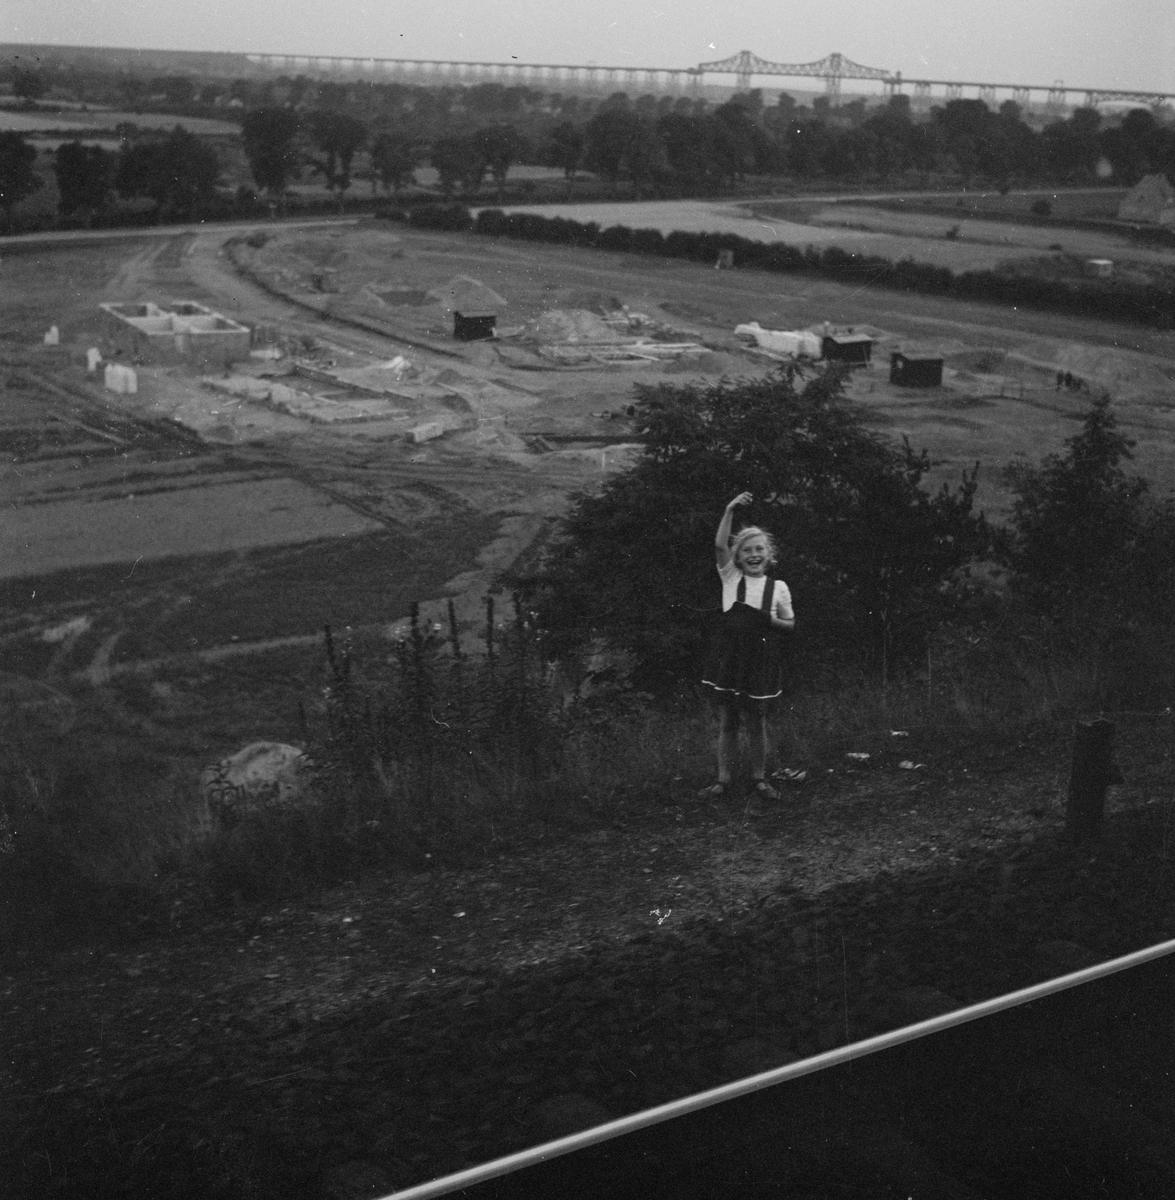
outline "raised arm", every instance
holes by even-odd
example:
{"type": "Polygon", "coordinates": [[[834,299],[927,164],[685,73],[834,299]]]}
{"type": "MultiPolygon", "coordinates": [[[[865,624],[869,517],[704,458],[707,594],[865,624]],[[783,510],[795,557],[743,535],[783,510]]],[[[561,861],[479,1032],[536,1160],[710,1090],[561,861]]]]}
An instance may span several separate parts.
{"type": "Polygon", "coordinates": [[[731,556],[729,545],[735,509],[752,502],[751,493],[743,492],[729,502],[725,509],[715,537],[716,560],[719,568],[723,568],[729,563],[731,556]]]}

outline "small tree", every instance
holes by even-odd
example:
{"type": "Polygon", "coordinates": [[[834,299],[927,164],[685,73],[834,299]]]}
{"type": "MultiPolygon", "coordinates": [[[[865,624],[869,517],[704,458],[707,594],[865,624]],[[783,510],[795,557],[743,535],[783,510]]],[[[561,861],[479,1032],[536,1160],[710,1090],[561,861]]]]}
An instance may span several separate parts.
{"type": "Polygon", "coordinates": [[[430,155],[431,164],[437,172],[440,189],[447,198],[459,188],[465,192],[473,192],[480,186],[487,164],[475,139],[465,136],[449,136],[437,139],[433,144],[430,155]]]}
{"type": "Polygon", "coordinates": [[[371,163],[374,177],[388,190],[398,196],[400,189],[412,180],[415,169],[421,161],[422,153],[420,146],[405,134],[383,131],[375,139],[371,148],[371,163]]]}
{"type": "Polygon", "coordinates": [[[242,125],[242,137],[245,154],[255,181],[272,198],[282,200],[289,182],[298,177],[300,160],[297,142],[300,125],[298,114],[291,108],[263,108],[247,110],[242,125]]]}
{"type": "Polygon", "coordinates": [[[355,154],[366,142],[367,130],[362,120],[333,108],[326,108],[312,112],[310,120],[311,135],[315,145],[326,157],[312,161],[314,171],[321,174],[331,191],[335,192],[341,207],[343,196],[352,183],[351,165],[355,154]]]}
{"type": "Polygon", "coordinates": [[[570,200],[575,176],[582,163],[585,140],[583,128],[566,120],[554,128],[549,136],[548,147],[548,159],[551,164],[562,169],[567,183],[567,196],[570,200]]]}
{"type": "Polygon", "coordinates": [[[36,148],[27,143],[21,134],[12,131],[0,133],[0,206],[4,210],[7,225],[11,225],[13,208],[18,203],[42,187],[43,182],[34,169],[37,156],[36,148]]]}
{"type": "Polygon", "coordinates": [[[28,69],[18,69],[14,74],[12,84],[13,95],[24,102],[26,107],[33,108],[38,99],[46,93],[48,85],[44,77],[39,71],[28,69]]]}
{"type": "Polygon", "coordinates": [[[1016,589],[1032,608],[1057,616],[1107,618],[1109,613],[1131,605],[1146,557],[1140,542],[1148,522],[1146,480],[1126,473],[1121,464],[1130,459],[1133,442],[1118,432],[1108,395],[1094,399],[1079,432],[1065,442],[1065,453],[1048,455],[1036,466],[1014,464],[1005,472],[1015,494],[1010,539],[1003,556],[1013,571],[1016,589]]]}
{"type": "Polygon", "coordinates": [[[485,170],[488,170],[495,183],[498,204],[502,203],[504,186],[510,167],[519,160],[523,147],[523,139],[512,125],[485,126],[477,132],[478,147],[485,170]]]}
{"type": "Polygon", "coordinates": [[[121,155],[114,185],[122,197],[143,196],[155,200],[157,217],[165,216],[185,219],[200,212],[215,196],[220,170],[218,159],[212,147],[178,125],[165,140],[138,143],[127,147],[121,155]]]}
{"type": "Polygon", "coordinates": [[[55,154],[54,168],[59,194],[59,211],[65,218],[81,211],[89,216],[102,208],[113,185],[116,166],[116,156],[99,146],[84,146],[77,140],[60,145],[55,154]]]}

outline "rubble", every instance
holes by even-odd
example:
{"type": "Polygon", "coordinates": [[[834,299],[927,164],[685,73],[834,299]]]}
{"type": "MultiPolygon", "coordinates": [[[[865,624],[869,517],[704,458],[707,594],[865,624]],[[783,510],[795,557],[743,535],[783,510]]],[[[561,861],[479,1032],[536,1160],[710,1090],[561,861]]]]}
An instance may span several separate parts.
{"type": "Polygon", "coordinates": [[[133,368],[118,364],[111,363],[106,365],[104,373],[104,386],[106,390],[121,394],[137,394],[137,373],[133,368]]]}
{"type": "Polygon", "coordinates": [[[763,329],[756,321],[738,325],[734,331],[736,336],[753,339],[759,349],[781,357],[820,359],[823,353],[821,336],[808,330],[784,331],[763,329]]]}

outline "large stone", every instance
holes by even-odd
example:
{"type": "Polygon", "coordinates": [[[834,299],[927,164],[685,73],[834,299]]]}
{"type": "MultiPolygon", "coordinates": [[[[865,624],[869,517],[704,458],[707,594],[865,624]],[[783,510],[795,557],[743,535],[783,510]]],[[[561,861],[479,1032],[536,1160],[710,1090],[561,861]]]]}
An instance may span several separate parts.
{"type": "Polygon", "coordinates": [[[308,762],[305,754],[297,747],[275,742],[255,742],[204,770],[201,781],[202,794],[206,810],[206,822],[210,830],[229,828],[245,818],[268,810],[300,807],[310,802],[304,771],[308,762]]]}

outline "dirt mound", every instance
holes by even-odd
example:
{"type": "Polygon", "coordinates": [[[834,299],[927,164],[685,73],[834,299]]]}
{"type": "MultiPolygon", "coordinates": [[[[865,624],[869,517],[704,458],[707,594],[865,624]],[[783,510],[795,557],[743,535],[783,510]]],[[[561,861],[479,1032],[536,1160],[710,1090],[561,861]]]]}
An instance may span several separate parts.
{"type": "Polygon", "coordinates": [[[585,309],[553,309],[543,313],[525,327],[526,335],[536,340],[547,342],[611,342],[625,340],[623,335],[615,330],[596,313],[585,309]]]}
{"type": "Polygon", "coordinates": [[[615,296],[603,292],[587,290],[570,291],[561,297],[562,305],[565,309],[584,310],[602,314],[609,314],[618,312],[624,307],[622,301],[615,296]]]}
{"type": "Polygon", "coordinates": [[[273,247],[274,251],[284,258],[295,256],[303,258],[315,267],[340,269],[345,266],[351,257],[348,248],[336,233],[334,236],[305,236],[282,241],[273,247]]]}
{"type": "Polygon", "coordinates": [[[472,277],[459,275],[429,290],[428,297],[433,300],[439,302],[450,311],[459,311],[467,314],[487,311],[496,313],[507,307],[508,301],[487,286],[472,277]]]}
{"type": "Polygon", "coordinates": [[[727,353],[707,352],[701,355],[685,355],[667,362],[664,368],[664,374],[681,375],[700,375],[718,377],[734,377],[747,374],[749,365],[745,361],[727,353]]]}

